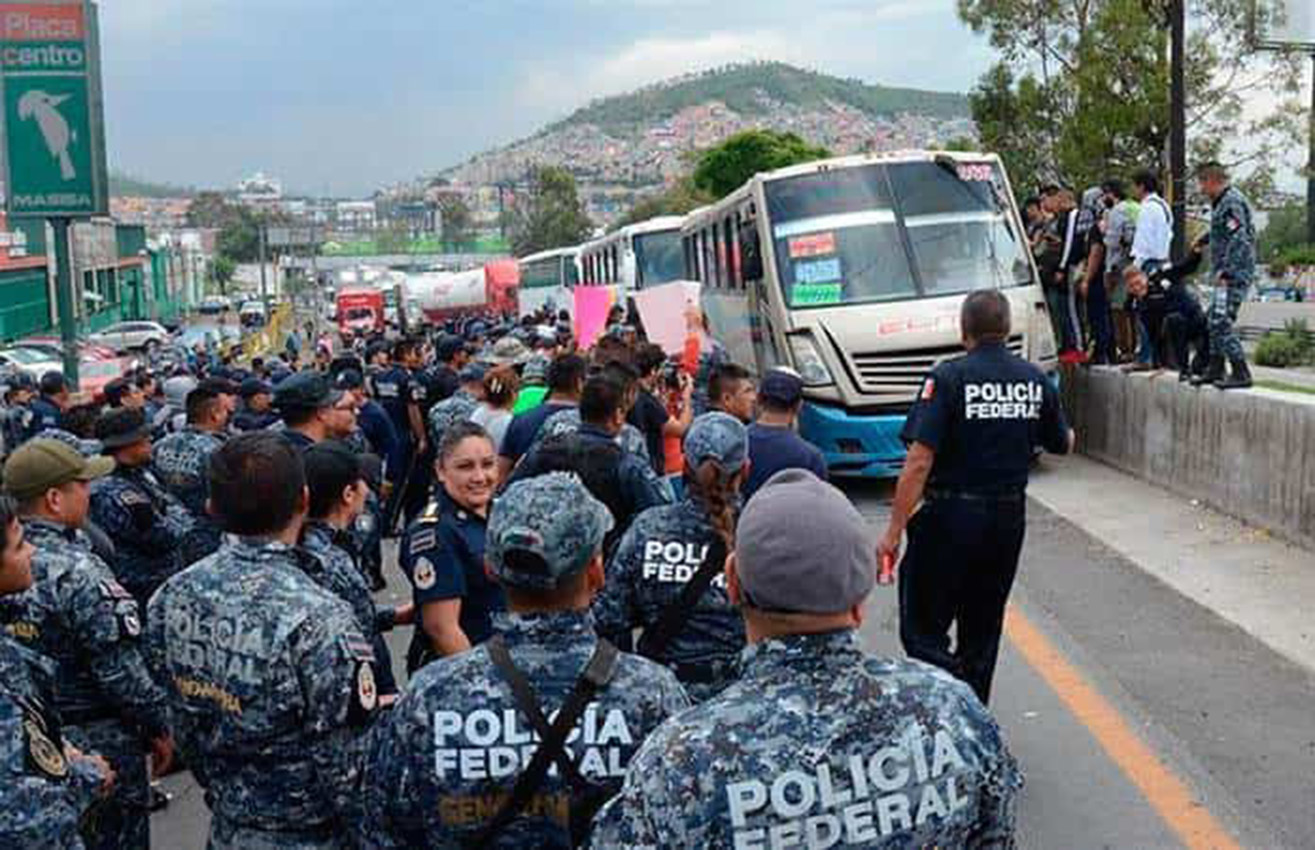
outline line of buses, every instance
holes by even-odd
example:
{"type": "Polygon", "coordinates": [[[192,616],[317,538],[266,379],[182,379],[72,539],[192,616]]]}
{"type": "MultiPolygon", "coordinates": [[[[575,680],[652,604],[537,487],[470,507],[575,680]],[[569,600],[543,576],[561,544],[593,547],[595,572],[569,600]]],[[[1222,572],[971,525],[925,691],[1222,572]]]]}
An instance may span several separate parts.
{"type": "Polygon", "coordinates": [[[759,174],[723,200],[682,217],[663,217],[632,225],[583,245],[539,253],[520,260],[520,309],[524,315],[546,305],[570,310],[576,286],[617,285],[624,293],[679,280],[698,281],[711,332],[737,362],[759,372],[784,364],[802,374],[807,387],[800,432],[823,451],[832,474],[873,477],[897,475],[906,453],[899,436],[907,411],[934,365],[962,354],[958,313],[965,294],[979,288],[998,288],[1009,297],[1014,322],[1008,348],[1053,373],[1057,366],[1056,347],[1024,227],[1007,175],[996,155],[915,151],[836,158],[759,174]]]}

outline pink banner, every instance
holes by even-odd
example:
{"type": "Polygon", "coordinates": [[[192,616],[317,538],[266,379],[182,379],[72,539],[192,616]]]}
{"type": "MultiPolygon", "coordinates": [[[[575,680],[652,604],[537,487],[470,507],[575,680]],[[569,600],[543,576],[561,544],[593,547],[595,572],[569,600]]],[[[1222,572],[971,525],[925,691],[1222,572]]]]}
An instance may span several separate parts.
{"type": "Polygon", "coordinates": [[[698,282],[678,281],[635,292],[633,298],[649,341],[661,346],[668,355],[678,356],[682,354],[686,333],[686,310],[689,304],[699,304],[699,286],[698,282]]]}
{"type": "Polygon", "coordinates": [[[609,311],[616,302],[616,292],[614,287],[591,286],[577,286],[574,290],[574,325],[576,338],[581,349],[591,348],[606,329],[606,322],[609,311]]]}

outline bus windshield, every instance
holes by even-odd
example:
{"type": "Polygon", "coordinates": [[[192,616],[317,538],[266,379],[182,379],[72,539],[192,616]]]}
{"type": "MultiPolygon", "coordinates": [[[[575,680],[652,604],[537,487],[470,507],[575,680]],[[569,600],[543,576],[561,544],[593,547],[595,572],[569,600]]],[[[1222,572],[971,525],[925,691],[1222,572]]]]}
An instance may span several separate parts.
{"type": "Polygon", "coordinates": [[[553,287],[561,285],[560,274],[560,258],[550,258],[523,265],[521,275],[521,287],[526,288],[553,287]]]}
{"type": "Polygon", "coordinates": [[[636,235],[633,240],[636,271],[636,286],[640,288],[662,284],[682,279],[684,275],[683,265],[684,261],[681,238],[679,230],[636,235]]]}
{"type": "Polygon", "coordinates": [[[900,203],[904,223],[924,293],[929,296],[967,292],[977,288],[1028,285],[1032,279],[1023,238],[1016,234],[1000,169],[992,163],[956,163],[948,161],[944,163],[904,163],[889,166],[890,179],[900,203]]]}
{"type": "Polygon", "coordinates": [[[770,182],[765,190],[778,274],[789,307],[802,308],[888,301],[964,292],[985,286],[1005,286],[1030,283],[1030,266],[1015,233],[998,168],[988,164],[959,167],[926,162],[844,168],[770,182]],[[913,256],[904,248],[906,236],[913,256]]]}

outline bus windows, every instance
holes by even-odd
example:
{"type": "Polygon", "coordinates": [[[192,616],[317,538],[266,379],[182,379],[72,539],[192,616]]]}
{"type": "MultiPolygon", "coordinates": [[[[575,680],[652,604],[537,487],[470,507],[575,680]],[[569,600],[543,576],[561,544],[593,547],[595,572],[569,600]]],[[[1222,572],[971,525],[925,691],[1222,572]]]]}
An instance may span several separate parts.
{"type": "Polygon", "coordinates": [[[670,231],[635,235],[633,240],[636,271],[636,288],[654,286],[682,279],[686,276],[682,264],[682,246],[679,231],[670,231]]]}
{"type": "Polygon", "coordinates": [[[880,166],[866,166],[779,180],[765,187],[777,268],[784,301],[793,309],[890,300],[917,297],[918,293],[900,234],[885,177],[880,166]]]}
{"type": "Polygon", "coordinates": [[[889,166],[890,180],[900,203],[915,262],[926,295],[937,295],[967,292],[977,288],[1029,285],[1032,281],[1023,243],[1015,233],[1004,191],[1003,179],[994,165],[972,170],[962,169],[967,175],[987,178],[967,180],[934,163],[904,163],[889,166]]]}

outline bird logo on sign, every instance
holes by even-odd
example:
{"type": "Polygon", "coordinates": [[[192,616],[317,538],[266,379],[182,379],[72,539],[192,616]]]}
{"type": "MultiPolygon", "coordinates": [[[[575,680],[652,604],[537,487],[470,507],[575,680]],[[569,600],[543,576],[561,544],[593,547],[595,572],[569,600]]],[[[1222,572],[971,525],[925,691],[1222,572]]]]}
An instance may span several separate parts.
{"type": "Polygon", "coordinates": [[[72,131],[67,120],[58,110],[59,106],[69,99],[69,95],[56,96],[43,91],[34,89],[22,94],[17,106],[19,120],[35,120],[50,155],[58,160],[62,179],[68,181],[77,178],[77,173],[70,152],[70,145],[77,141],[76,133],[72,131]]]}

